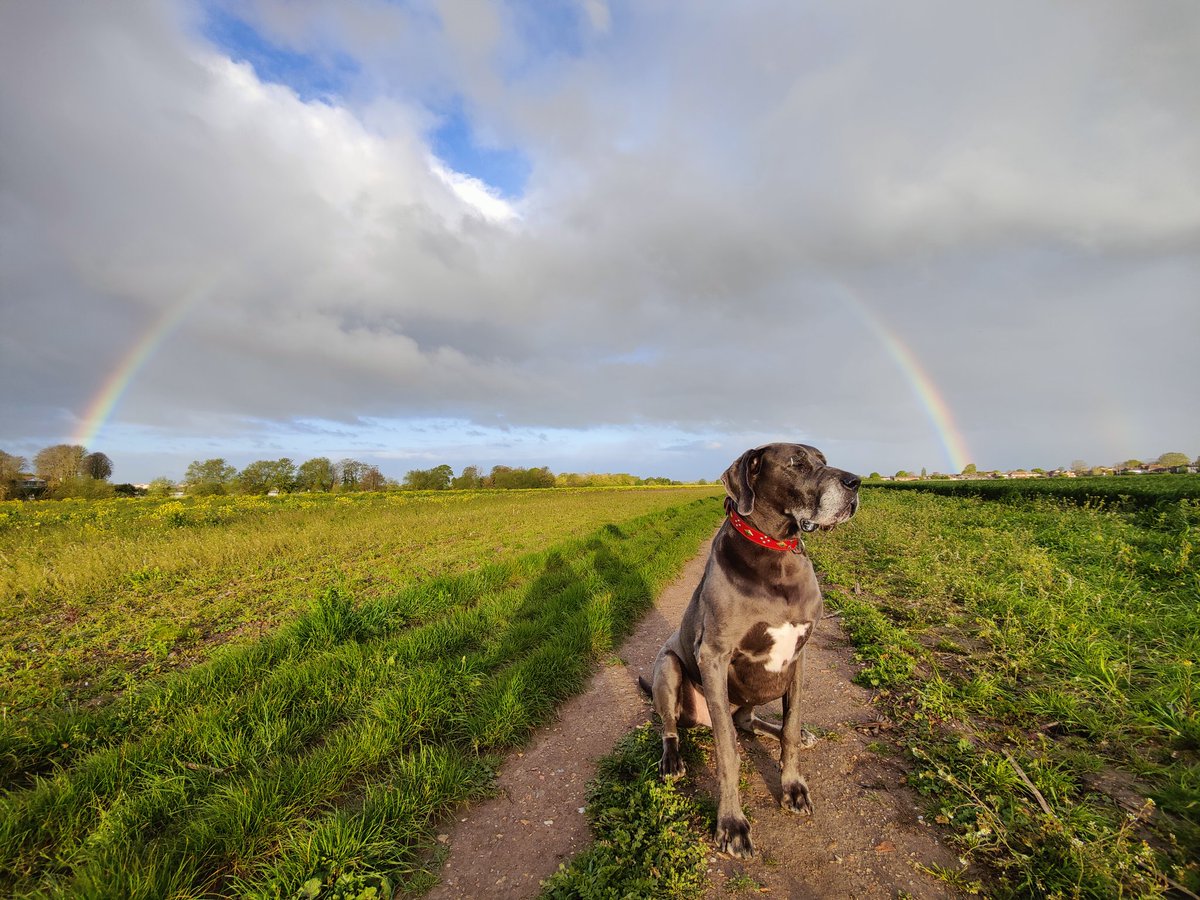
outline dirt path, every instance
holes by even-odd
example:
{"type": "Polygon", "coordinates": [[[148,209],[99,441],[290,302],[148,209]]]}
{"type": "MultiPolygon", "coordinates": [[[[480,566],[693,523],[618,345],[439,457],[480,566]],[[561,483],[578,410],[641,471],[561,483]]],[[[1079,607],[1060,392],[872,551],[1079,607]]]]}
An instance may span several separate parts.
{"type": "MultiPolygon", "coordinates": [[[[817,813],[812,819],[800,818],[779,809],[778,744],[770,739],[742,739],[741,751],[755,771],[742,795],[759,855],[747,862],[710,854],[711,897],[727,896],[734,889],[767,889],[772,896],[795,898],[872,898],[953,896],[941,883],[917,870],[915,863],[957,867],[956,857],[919,818],[918,799],[903,784],[904,768],[892,755],[873,752],[867,745],[881,740],[872,727],[877,718],[870,702],[870,692],[851,683],[854,667],[849,643],[835,617],[824,621],[809,644],[804,721],[821,739],[806,757],[805,771],[817,813]]],[[[450,846],[439,884],[428,893],[430,900],[449,898],[526,898],[538,895],[540,882],[590,842],[583,809],[588,781],[594,776],[596,760],[609,753],[622,735],[650,718],[652,710],[635,685],[638,674],[649,676],[654,655],[676,626],[701,574],[711,546],[707,542],[675,582],[668,586],[618,654],[628,665],[603,667],[593,678],[585,692],[564,705],[555,724],[540,730],[526,749],[507,760],[498,774],[498,796],[463,811],[451,830],[438,838],[450,846]]],[[[710,767],[688,775],[698,790],[712,792],[716,776],[710,767]]]]}

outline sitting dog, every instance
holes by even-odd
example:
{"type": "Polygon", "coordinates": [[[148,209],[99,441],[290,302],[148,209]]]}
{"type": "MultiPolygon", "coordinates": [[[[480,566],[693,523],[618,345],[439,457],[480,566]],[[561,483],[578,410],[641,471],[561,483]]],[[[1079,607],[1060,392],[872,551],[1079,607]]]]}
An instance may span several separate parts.
{"type": "Polygon", "coordinates": [[[775,443],[744,452],[723,475],[728,516],[715,537],[705,570],[677,629],[655,657],[652,685],[646,685],[662,725],[663,754],[658,768],[664,778],[682,775],[685,768],[679,753],[678,727],[710,725],[714,736],[719,793],[715,839],[720,851],[744,858],[753,855],[749,824],[741,809],[738,786],[739,767],[735,728],[774,735],[781,743],[781,806],[795,812],[813,812],[808,787],[798,767],[805,736],[800,717],[804,648],[823,612],[823,602],[814,570],[798,534],[846,522],[857,511],[859,476],[827,466],[823,453],[808,445],[775,443]],[[753,708],[783,697],[783,726],[756,718],[753,708]]]}

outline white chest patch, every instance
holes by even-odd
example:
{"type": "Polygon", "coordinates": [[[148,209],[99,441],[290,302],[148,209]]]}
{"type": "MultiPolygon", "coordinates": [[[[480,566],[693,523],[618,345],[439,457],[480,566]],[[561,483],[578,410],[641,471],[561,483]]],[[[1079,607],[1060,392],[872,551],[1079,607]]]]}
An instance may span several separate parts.
{"type": "Polygon", "coordinates": [[[807,636],[811,628],[811,623],[795,624],[786,623],[780,626],[766,629],[766,633],[770,636],[773,642],[768,658],[764,665],[765,670],[773,672],[781,672],[797,658],[800,641],[807,636]]]}

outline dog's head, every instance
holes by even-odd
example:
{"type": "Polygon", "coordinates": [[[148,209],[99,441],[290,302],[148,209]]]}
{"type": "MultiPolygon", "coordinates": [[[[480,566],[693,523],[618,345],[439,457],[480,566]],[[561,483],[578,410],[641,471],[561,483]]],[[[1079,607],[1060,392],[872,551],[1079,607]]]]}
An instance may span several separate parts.
{"type": "Polygon", "coordinates": [[[773,443],[743,453],[722,475],[722,481],[739,515],[750,516],[756,508],[769,511],[790,520],[800,531],[811,532],[820,527],[828,528],[849,520],[857,510],[860,476],[828,466],[824,455],[815,448],[803,444],[773,443]]]}

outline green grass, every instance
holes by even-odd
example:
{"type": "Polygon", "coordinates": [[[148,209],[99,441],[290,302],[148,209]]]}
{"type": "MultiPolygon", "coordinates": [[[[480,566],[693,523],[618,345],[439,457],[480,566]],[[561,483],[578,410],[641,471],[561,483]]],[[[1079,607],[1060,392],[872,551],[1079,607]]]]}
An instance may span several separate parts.
{"type": "MultiPolygon", "coordinates": [[[[597,494],[609,505],[610,523],[583,532],[588,516],[576,516],[575,539],[556,538],[550,548],[447,566],[449,572],[387,585],[372,580],[313,590],[309,608],[258,640],[220,648],[186,671],[132,682],[117,700],[94,707],[68,704],[33,710],[5,732],[2,753],[8,786],[0,800],[0,893],[20,897],[359,896],[420,882],[436,822],[458,803],[487,791],[497,756],[521,743],[561,700],[580,689],[596,661],[612,649],[718,522],[722,511],[715,495],[646,493],[660,509],[634,518],[618,493],[597,494]]],[[[538,524],[524,529],[492,528],[487,541],[542,540],[538,524]]],[[[516,519],[530,512],[525,498],[504,498],[516,519]]],[[[443,519],[442,539],[454,540],[443,519]]]]}
{"type": "Polygon", "coordinates": [[[1066,499],[1010,496],[1003,502],[890,489],[866,490],[861,511],[852,523],[809,543],[831,605],[840,610],[864,664],[859,680],[884,691],[912,749],[915,785],[930,797],[936,819],[952,829],[964,850],[992,868],[994,896],[1156,896],[1166,891],[1168,878],[1200,888],[1200,671],[1200,573],[1193,552],[1200,533],[1200,505],[1192,500],[1097,508],[1066,499]],[[1137,796],[1152,797],[1153,804],[1141,809],[1137,796]]]}
{"type": "MultiPolygon", "coordinates": [[[[623,898],[659,898],[677,900],[698,896],[706,884],[707,843],[700,835],[711,827],[700,805],[679,791],[673,781],[664,783],[657,774],[662,745],[658,731],[648,724],[628,734],[611,754],[602,760],[589,794],[587,811],[594,838],[592,846],[580,854],[545,883],[542,900],[619,900],[623,898]]],[[[699,765],[700,752],[684,733],[680,748],[691,767],[699,765]]]]}
{"type": "Polygon", "coordinates": [[[313,597],[334,585],[363,600],[380,597],[413,580],[453,576],[558,543],[563,539],[713,493],[711,488],[398,493],[345,495],[305,494],[282,497],[217,497],[176,500],[127,499],[0,504],[0,643],[0,712],[8,722],[32,709],[102,702],[140,680],[201,661],[221,644],[266,634],[306,609],[313,597]]]}

